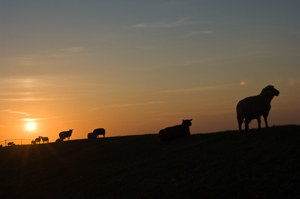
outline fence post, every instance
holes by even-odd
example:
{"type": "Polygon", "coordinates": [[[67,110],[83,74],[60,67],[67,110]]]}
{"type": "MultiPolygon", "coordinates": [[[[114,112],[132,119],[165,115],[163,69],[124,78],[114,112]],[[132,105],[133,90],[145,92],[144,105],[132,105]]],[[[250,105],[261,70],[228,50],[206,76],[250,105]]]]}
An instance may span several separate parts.
{"type": "Polygon", "coordinates": [[[22,144],[22,138],[21,140],[21,146],[22,144]]]}

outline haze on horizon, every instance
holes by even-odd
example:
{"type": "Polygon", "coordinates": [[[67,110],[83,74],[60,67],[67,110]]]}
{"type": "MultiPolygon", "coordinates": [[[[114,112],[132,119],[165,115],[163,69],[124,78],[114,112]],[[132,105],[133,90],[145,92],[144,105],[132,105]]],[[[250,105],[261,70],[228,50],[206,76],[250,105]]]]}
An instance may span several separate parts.
{"type": "MultiPolygon", "coordinates": [[[[236,0],[224,1],[196,1],[192,0],[180,1],[132,1],[96,1],[92,0],[84,1],[41,1],[29,0],[27,1],[5,1],[0,3],[0,23],[1,27],[0,42],[0,89],[0,141],[7,139],[33,139],[39,136],[48,136],[51,142],[56,140],[60,131],[74,129],[71,139],[83,139],[96,128],[105,128],[108,136],[116,136],[158,133],[160,129],[181,123],[182,119],[192,119],[191,134],[238,129],[235,108],[238,101],[248,96],[257,95],[266,85],[274,85],[280,92],[280,96],[273,99],[269,119],[269,125],[299,124],[300,108],[300,55],[300,14],[298,10],[300,1],[240,1],[236,0]]],[[[252,121],[249,128],[257,128],[257,121],[252,121]]]]}

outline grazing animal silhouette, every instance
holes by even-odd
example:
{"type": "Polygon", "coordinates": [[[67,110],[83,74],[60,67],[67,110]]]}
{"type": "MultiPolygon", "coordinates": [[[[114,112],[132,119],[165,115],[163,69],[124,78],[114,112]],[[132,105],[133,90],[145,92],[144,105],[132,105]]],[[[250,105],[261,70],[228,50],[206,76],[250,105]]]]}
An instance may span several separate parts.
{"type": "Polygon", "coordinates": [[[259,95],[255,96],[248,97],[238,102],[236,109],[237,113],[237,117],[239,129],[240,132],[242,132],[242,124],[245,118],[245,131],[248,131],[249,127],[249,123],[250,123],[252,119],[256,119],[258,122],[258,127],[260,130],[261,126],[261,121],[260,117],[262,116],[264,117],[265,125],[266,128],[269,128],[267,118],[268,117],[271,106],[270,104],[274,96],[278,96],[280,92],[271,85],[269,85],[263,89],[259,95]]]}
{"type": "Polygon", "coordinates": [[[99,129],[96,129],[92,132],[94,133],[98,136],[97,137],[100,135],[104,135],[102,136],[105,137],[105,129],[101,128],[97,128],[99,129]]]}
{"type": "Polygon", "coordinates": [[[14,142],[8,142],[8,146],[14,146],[15,145],[14,142]]]}
{"type": "Polygon", "coordinates": [[[39,137],[35,139],[35,142],[40,144],[41,138],[41,136],[39,136],[39,137]]]}
{"type": "Polygon", "coordinates": [[[190,133],[190,129],[188,128],[193,124],[191,123],[192,119],[189,120],[183,120],[182,124],[181,125],[171,126],[173,127],[168,127],[159,131],[159,140],[162,142],[173,140],[178,138],[186,136],[191,135],[190,133]]]}
{"type": "Polygon", "coordinates": [[[87,137],[88,135],[88,139],[97,139],[98,135],[95,133],[88,133],[87,137]]]}
{"type": "Polygon", "coordinates": [[[59,138],[55,141],[58,142],[63,142],[63,139],[59,138]]]}
{"type": "Polygon", "coordinates": [[[48,137],[41,137],[41,138],[44,144],[44,142],[50,143],[49,142],[49,141],[48,137]]]}
{"type": "Polygon", "coordinates": [[[70,131],[63,131],[59,133],[59,135],[60,139],[65,140],[63,139],[68,138],[69,141],[70,137],[72,134],[73,129],[68,130],[70,131]]]}
{"type": "Polygon", "coordinates": [[[31,144],[36,144],[35,140],[33,140],[32,139],[31,144]]]}

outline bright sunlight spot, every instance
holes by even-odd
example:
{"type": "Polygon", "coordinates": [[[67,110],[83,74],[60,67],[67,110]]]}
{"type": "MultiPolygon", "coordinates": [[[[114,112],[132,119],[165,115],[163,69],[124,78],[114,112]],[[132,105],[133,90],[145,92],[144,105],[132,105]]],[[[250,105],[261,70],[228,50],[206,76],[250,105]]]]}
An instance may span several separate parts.
{"type": "Polygon", "coordinates": [[[34,123],[30,122],[32,123],[27,123],[26,125],[26,129],[27,131],[31,131],[35,129],[36,128],[35,125],[36,127],[35,123],[34,123]]]}

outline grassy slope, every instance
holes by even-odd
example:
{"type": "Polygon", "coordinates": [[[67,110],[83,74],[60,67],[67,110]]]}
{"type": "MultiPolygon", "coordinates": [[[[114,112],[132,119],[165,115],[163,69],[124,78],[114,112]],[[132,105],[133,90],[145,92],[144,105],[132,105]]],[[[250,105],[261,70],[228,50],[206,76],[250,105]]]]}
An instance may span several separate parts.
{"type": "Polygon", "coordinates": [[[265,130],[254,130],[242,134],[231,131],[208,134],[200,134],[165,143],[158,143],[158,135],[150,135],[119,137],[91,140],[78,140],[31,146],[19,146],[7,147],[0,149],[1,193],[2,198],[128,198],[198,198],[202,196],[208,198],[289,198],[300,197],[300,149],[299,145],[300,137],[300,126],[280,126],[265,130]]]}

